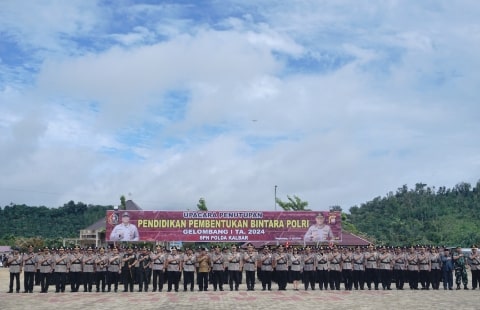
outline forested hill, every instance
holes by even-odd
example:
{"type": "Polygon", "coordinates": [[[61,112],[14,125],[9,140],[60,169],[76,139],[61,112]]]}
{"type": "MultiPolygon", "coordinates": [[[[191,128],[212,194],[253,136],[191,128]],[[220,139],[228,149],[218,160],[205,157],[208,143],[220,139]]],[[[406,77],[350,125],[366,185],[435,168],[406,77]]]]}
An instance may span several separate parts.
{"type": "Polygon", "coordinates": [[[361,205],[350,208],[350,214],[346,217],[359,231],[373,237],[383,244],[392,245],[403,245],[426,244],[469,247],[473,244],[480,243],[480,182],[479,180],[474,188],[468,183],[460,183],[451,189],[443,187],[437,189],[429,187],[425,184],[417,183],[414,189],[410,189],[405,185],[398,189],[396,193],[390,193],[384,197],[378,197],[361,205]]]}
{"type": "Polygon", "coordinates": [[[13,205],[7,206],[0,210],[0,217],[1,221],[0,230],[0,240],[9,240],[15,237],[37,237],[48,238],[79,237],[79,230],[87,227],[100,219],[106,215],[106,210],[114,208],[111,206],[87,205],[81,202],[76,203],[71,201],[59,208],[33,207],[22,205],[13,205]]]}
{"type": "MultiPolygon", "coordinates": [[[[480,181],[473,187],[467,183],[460,183],[450,190],[444,187],[436,189],[421,183],[416,184],[415,189],[410,189],[405,185],[397,190],[396,193],[390,192],[384,197],[378,197],[368,202],[350,208],[350,214],[344,214],[344,229],[370,237],[378,243],[388,245],[403,245],[426,244],[468,247],[475,243],[480,243],[480,181]]],[[[33,207],[22,205],[9,205],[0,210],[0,244],[13,244],[14,239],[20,237],[39,237],[52,239],[70,237],[78,237],[79,230],[87,227],[105,216],[107,210],[114,206],[87,205],[81,202],[75,203],[71,201],[59,208],[33,207]]]]}

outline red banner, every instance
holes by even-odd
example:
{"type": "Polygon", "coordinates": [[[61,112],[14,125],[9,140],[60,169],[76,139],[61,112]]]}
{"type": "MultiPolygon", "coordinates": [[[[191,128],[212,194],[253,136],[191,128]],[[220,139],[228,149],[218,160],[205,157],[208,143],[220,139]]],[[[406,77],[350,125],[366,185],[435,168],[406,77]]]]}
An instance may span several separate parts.
{"type": "Polygon", "coordinates": [[[272,241],[301,243],[328,243],[341,241],[341,213],[324,211],[286,211],[282,212],[242,211],[126,211],[107,211],[106,237],[108,241],[175,241],[198,242],[237,242],[260,241],[272,241]]]}

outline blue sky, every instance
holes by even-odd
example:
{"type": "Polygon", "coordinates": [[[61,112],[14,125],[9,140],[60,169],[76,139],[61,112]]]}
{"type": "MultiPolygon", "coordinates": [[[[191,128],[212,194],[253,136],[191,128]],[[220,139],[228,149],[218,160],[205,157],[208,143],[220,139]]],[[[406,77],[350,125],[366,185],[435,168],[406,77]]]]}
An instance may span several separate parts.
{"type": "Polygon", "coordinates": [[[100,1],[7,1],[0,1],[0,174],[0,206],[16,203],[56,207],[71,200],[95,204],[118,204],[120,195],[126,195],[145,209],[172,210],[194,209],[199,198],[204,197],[210,210],[273,210],[275,184],[278,197],[286,201],[286,195],[297,195],[316,211],[339,204],[344,210],[395,190],[405,184],[411,187],[420,182],[437,187],[451,187],[460,182],[476,183],[480,178],[479,107],[480,63],[480,4],[475,1],[100,1]]]}

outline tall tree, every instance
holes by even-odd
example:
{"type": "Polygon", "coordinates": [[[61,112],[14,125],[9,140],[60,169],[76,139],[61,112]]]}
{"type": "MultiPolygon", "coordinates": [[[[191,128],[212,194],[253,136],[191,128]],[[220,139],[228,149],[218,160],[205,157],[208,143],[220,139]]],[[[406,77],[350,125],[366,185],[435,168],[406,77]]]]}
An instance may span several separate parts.
{"type": "Polygon", "coordinates": [[[281,199],[277,198],[276,199],[277,204],[285,211],[310,211],[312,210],[305,208],[308,206],[308,202],[304,201],[301,200],[298,196],[294,195],[293,198],[287,195],[288,202],[283,202],[281,199]]]}
{"type": "Polygon", "coordinates": [[[204,198],[200,198],[198,203],[197,204],[197,209],[200,211],[208,211],[208,209],[206,205],[205,199],[204,198]]]}
{"type": "Polygon", "coordinates": [[[121,195],[120,200],[120,206],[122,210],[126,210],[126,199],[124,195],[121,195]]]}

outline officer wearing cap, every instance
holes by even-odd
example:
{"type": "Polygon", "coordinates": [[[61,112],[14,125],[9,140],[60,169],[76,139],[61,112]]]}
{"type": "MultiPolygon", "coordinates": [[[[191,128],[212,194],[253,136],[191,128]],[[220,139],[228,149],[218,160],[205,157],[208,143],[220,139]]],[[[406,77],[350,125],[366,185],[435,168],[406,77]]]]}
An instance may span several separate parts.
{"type": "Polygon", "coordinates": [[[283,245],[279,245],[277,248],[277,252],[274,254],[273,259],[275,269],[277,284],[278,282],[278,290],[286,290],[287,285],[288,281],[288,264],[289,266],[288,255],[284,249],[285,249],[283,245]]]}
{"type": "Polygon", "coordinates": [[[393,260],[393,276],[395,280],[396,289],[399,290],[403,290],[405,279],[405,271],[407,267],[407,261],[405,255],[400,247],[396,247],[394,251],[393,260]]]}
{"type": "Polygon", "coordinates": [[[117,247],[114,247],[111,252],[107,259],[108,259],[108,269],[107,273],[108,285],[108,292],[110,292],[113,284],[114,292],[118,292],[118,286],[120,270],[121,261],[121,257],[120,255],[117,247]]]}
{"type": "Polygon", "coordinates": [[[76,244],[73,251],[69,256],[69,263],[70,261],[69,270],[69,276],[70,280],[71,292],[78,292],[80,285],[82,281],[81,276],[82,278],[82,267],[83,255],[80,251],[80,247],[76,244]]]}
{"type": "Polygon", "coordinates": [[[34,281],[35,270],[36,260],[37,259],[32,245],[29,245],[27,253],[23,254],[24,284],[24,289],[23,293],[33,293],[34,281]]]}
{"type": "Polygon", "coordinates": [[[391,290],[391,285],[393,273],[392,271],[393,265],[393,256],[385,246],[384,246],[380,249],[380,253],[378,257],[378,266],[380,278],[380,280],[382,284],[383,290],[391,290]]]}
{"type": "Polygon", "coordinates": [[[350,249],[347,246],[342,254],[342,275],[344,282],[345,290],[352,290],[353,286],[353,254],[350,249]]]}
{"type": "Polygon", "coordinates": [[[87,251],[87,252],[83,257],[82,263],[83,267],[83,280],[84,292],[92,292],[92,287],[95,280],[94,275],[95,277],[95,260],[96,256],[93,252],[93,248],[88,246],[87,251]]]}
{"type": "Polygon", "coordinates": [[[211,266],[213,274],[213,283],[214,291],[216,291],[218,286],[219,291],[223,291],[223,275],[225,267],[224,262],[226,259],[222,253],[221,254],[220,248],[219,246],[215,246],[214,253],[212,253],[211,258],[211,266]]]}
{"type": "Polygon", "coordinates": [[[50,253],[49,247],[45,247],[42,253],[38,255],[37,265],[40,271],[40,277],[41,293],[47,293],[48,291],[49,285],[51,280],[50,279],[51,274],[53,270],[55,262],[53,257],[50,253]]]}
{"type": "Polygon", "coordinates": [[[172,247],[170,254],[166,257],[165,266],[167,271],[168,283],[168,292],[172,292],[172,287],[175,289],[175,293],[179,291],[179,284],[183,262],[180,255],[177,252],[177,247],[172,247]]]}
{"type": "Polygon", "coordinates": [[[353,283],[355,290],[364,290],[365,278],[365,260],[364,253],[362,253],[360,246],[356,246],[354,254],[353,252],[353,283]]]}
{"type": "Polygon", "coordinates": [[[152,261],[149,253],[147,248],[143,247],[140,254],[138,255],[137,260],[137,275],[139,289],[137,290],[140,292],[144,291],[143,290],[148,293],[148,287],[150,282],[151,274],[151,267],[152,261]]]}
{"type": "Polygon", "coordinates": [[[434,247],[432,247],[430,251],[430,264],[431,268],[430,273],[430,280],[429,278],[432,288],[432,289],[436,290],[440,289],[439,288],[441,277],[441,260],[438,248],[434,247]]]}
{"type": "Polygon", "coordinates": [[[301,273],[303,270],[302,260],[302,256],[299,252],[297,247],[293,247],[292,253],[289,253],[289,260],[291,264],[291,274],[293,285],[293,289],[298,291],[299,289],[299,285],[301,278],[301,273]]]}
{"type": "Polygon", "coordinates": [[[163,289],[163,286],[165,282],[165,259],[166,257],[164,249],[159,245],[156,246],[156,251],[152,254],[151,255],[152,266],[153,278],[153,292],[157,292],[157,286],[160,293],[163,289]]]}
{"type": "Polygon", "coordinates": [[[101,287],[102,292],[105,292],[106,288],[107,271],[108,265],[108,256],[105,252],[105,248],[100,248],[98,253],[95,258],[95,276],[96,292],[99,292],[101,287]]]}
{"type": "Polygon", "coordinates": [[[235,290],[238,291],[241,279],[241,274],[243,267],[243,263],[241,255],[237,250],[237,247],[234,245],[231,246],[231,251],[227,256],[228,267],[229,277],[229,281],[230,291],[233,291],[235,284],[235,290]]]}
{"type": "Polygon", "coordinates": [[[247,251],[244,253],[243,258],[243,264],[245,272],[247,291],[254,291],[255,281],[255,272],[257,268],[256,264],[257,260],[257,255],[255,251],[254,252],[254,247],[250,242],[247,246],[247,251]]]}
{"type": "Polygon", "coordinates": [[[315,255],[316,267],[316,280],[319,284],[319,289],[321,290],[325,289],[326,291],[328,288],[328,258],[323,247],[321,247],[316,251],[315,255]]]}
{"type": "Polygon", "coordinates": [[[54,269],[54,274],[56,289],[56,293],[63,292],[61,293],[65,292],[66,278],[67,273],[70,262],[69,257],[65,252],[65,251],[64,247],[60,247],[58,252],[54,257],[55,264],[54,269]]]}
{"type": "Polygon", "coordinates": [[[184,291],[187,291],[188,286],[190,283],[190,291],[194,291],[194,284],[195,284],[194,280],[196,257],[193,253],[193,250],[190,248],[186,248],[186,252],[183,256],[183,279],[184,291]]]}
{"type": "Polygon", "coordinates": [[[128,212],[124,212],[122,216],[122,223],[119,224],[115,226],[110,235],[110,240],[113,241],[139,241],[139,235],[137,227],[135,225],[130,223],[130,215],[128,212]]]}
{"type": "Polygon", "coordinates": [[[13,283],[15,278],[16,288],[16,293],[19,293],[20,289],[20,274],[22,270],[22,266],[23,262],[22,257],[19,253],[19,249],[18,248],[14,248],[12,253],[7,259],[7,263],[9,267],[10,277],[9,289],[8,293],[13,293],[13,283]]]}
{"type": "Polygon", "coordinates": [[[371,290],[372,281],[374,284],[375,290],[378,290],[379,281],[378,278],[378,267],[377,263],[378,259],[378,254],[375,250],[374,245],[370,244],[367,249],[367,250],[364,255],[365,255],[365,261],[366,259],[365,268],[365,279],[368,289],[371,290]]]}
{"type": "Polygon", "coordinates": [[[442,269],[442,280],[444,288],[444,290],[452,290],[453,288],[453,273],[454,267],[453,262],[453,258],[450,252],[450,249],[446,248],[445,248],[442,256],[441,257],[442,265],[441,263],[442,269]]]}
{"type": "Polygon", "coordinates": [[[211,259],[207,252],[206,253],[206,249],[202,247],[200,250],[200,252],[197,257],[196,260],[198,267],[198,273],[197,275],[198,279],[197,279],[199,291],[208,291],[209,278],[208,277],[210,272],[211,266],[211,259]]]}
{"type": "Polygon", "coordinates": [[[478,250],[476,245],[472,245],[471,249],[471,253],[469,254],[468,261],[470,268],[472,276],[472,289],[476,289],[478,285],[479,287],[480,281],[480,255],[478,254],[478,250]]]}
{"type": "Polygon", "coordinates": [[[137,260],[136,256],[133,252],[133,249],[130,247],[128,247],[127,252],[123,254],[122,261],[122,265],[121,272],[123,280],[124,289],[123,292],[129,292],[127,291],[133,292],[135,275],[135,270],[134,266],[135,266],[137,260]]]}
{"type": "Polygon", "coordinates": [[[330,253],[328,257],[330,269],[329,273],[330,287],[331,290],[340,290],[341,272],[342,257],[341,254],[336,246],[334,246],[332,253],[330,253]]]}
{"type": "Polygon", "coordinates": [[[304,242],[323,242],[333,240],[333,234],[330,226],[325,223],[325,217],[322,213],[318,213],[315,218],[315,224],[311,225],[304,236],[304,242]]]}
{"type": "Polygon", "coordinates": [[[421,246],[419,250],[418,257],[419,278],[422,290],[428,290],[430,285],[429,279],[430,277],[431,263],[430,259],[429,254],[424,246],[421,246]]]}
{"type": "Polygon", "coordinates": [[[264,291],[268,288],[269,291],[270,289],[271,291],[273,266],[272,265],[273,259],[272,255],[268,246],[264,246],[262,254],[259,255],[259,262],[261,266],[261,272],[262,290],[264,291]]]}
{"type": "Polygon", "coordinates": [[[453,257],[455,272],[455,281],[457,285],[457,290],[461,289],[460,288],[460,284],[463,283],[465,291],[466,290],[468,290],[467,283],[468,285],[468,280],[466,268],[467,261],[465,256],[462,252],[462,250],[460,246],[459,245],[456,249],[455,254],[454,252],[453,257]]]}

